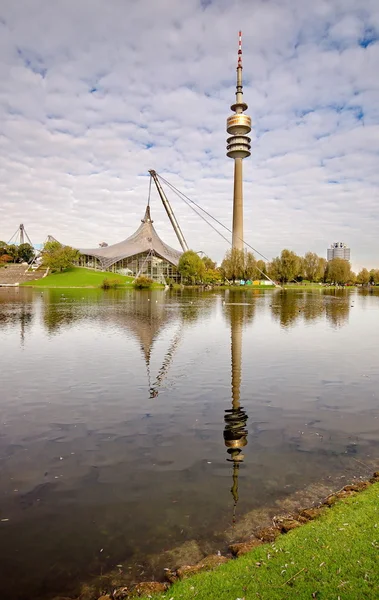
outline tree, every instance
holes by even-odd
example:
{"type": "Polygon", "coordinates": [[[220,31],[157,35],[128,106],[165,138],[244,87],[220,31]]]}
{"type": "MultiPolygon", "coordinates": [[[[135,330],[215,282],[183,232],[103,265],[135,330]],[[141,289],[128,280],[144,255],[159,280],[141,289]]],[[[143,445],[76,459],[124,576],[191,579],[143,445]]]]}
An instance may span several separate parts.
{"type": "Polygon", "coordinates": [[[256,261],[254,255],[250,252],[246,251],[244,252],[243,263],[243,275],[242,279],[245,281],[255,279],[256,277],[257,272],[256,267],[256,261]]]}
{"type": "Polygon", "coordinates": [[[15,262],[17,262],[18,258],[18,246],[14,244],[12,244],[7,246],[7,251],[6,253],[12,257],[12,261],[15,262]]]}
{"type": "Polygon", "coordinates": [[[201,282],[205,273],[206,269],[205,265],[203,261],[198,255],[197,253],[192,250],[189,250],[181,255],[178,265],[178,271],[185,281],[185,282],[193,284],[197,282],[201,282]]]}
{"type": "Polygon", "coordinates": [[[245,250],[241,250],[234,248],[227,251],[221,265],[221,270],[225,278],[234,282],[237,280],[242,280],[246,281],[253,278],[256,273],[256,262],[253,254],[245,250]]]}
{"type": "Polygon", "coordinates": [[[369,274],[370,276],[370,283],[374,285],[379,285],[379,269],[371,269],[369,274]]]}
{"type": "Polygon", "coordinates": [[[212,270],[216,269],[216,262],[214,262],[211,258],[207,256],[203,256],[202,259],[207,270],[209,269],[212,270]]]}
{"type": "Polygon", "coordinates": [[[34,250],[32,246],[28,243],[23,243],[25,244],[20,244],[18,247],[18,260],[20,260],[20,262],[25,262],[29,263],[31,261],[34,256],[34,250]]]}
{"type": "Polygon", "coordinates": [[[222,279],[222,274],[220,270],[221,269],[215,268],[217,269],[211,269],[207,268],[203,277],[203,282],[207,284],[217,284],[221,283],[222,279]]]}
{"type": "Polygon", "coordinates": [[[225,278],[234,282],[238,279],[242,279],[243,265],[243,251],[235,248],[232,248],[227,251],[223,260],[221,264],[221,270],[225,278]]]}
{"type": "Polygon", "coordinates": [[[300,257],[295,254],[294,252],[287,249],[283,249],[281,253],[280,259],[281,263],[281,273],[282,281],[285,282],[290,281],[298,277],[301,271],[301,262],[300,257]]]}
{"type": "Polygon", "coordinates": [[[342,285],[346,284],[349,280],[351,271],[350,264],[347,260],[340,258],[335,258],[327,263],[326,273],[325,277],[327,282],[342,285]]]}
{"type": "Polygon", "coordinates": [[[312,252],[307,252],[303,259],[303,266],[305,278],[306,279],[312,282],[319,281],[320,263],[320,257],[316,253],[312,252]]]}
{"type": "Polygon", "coordinates": [[[302,260],[303,276],[308,280],[312,282],[319,282],[324,280],[326,264],[326,259],[320,257],[315,253],[311,252],[307,252],[302,260]]]}
{"type": "Polygon", "coordinates": [[[363,268],[358,274],[356,279],[357,283],[364,285],[366,284],[367,285],[370,281],[370,274],[366,268],[363,268]]]}
{"type": "Polygon", "coordinates": [[[279,257],[275,257],[267,266],[267,273],[271,279],[275,281],[279,281],[280,279],[280,259],[279,257]]]}
{"type": "Polygon", "coordinates": [[[327,264],[327,260],[325,258],[321,257],[319,257],[319,270],[318,272],[316,281],[319,282],[323,281],[325,280],[325,276],[327,264]]]}
{"type": "Polygon", "coordinates": [[[257,270],[257,279],[260,279],[269,273],[267,273],[267,268],[266,264],[264,260],[260,259],[261,260],[258,260],[256,264],[257,270]]]}
{"type": "Polygon", "coordinates": [[[53,271],[62,271],[71,267],[72,267],[79,257],[79,251],[69,246],[64,246],[56,241],[50,241],[45,243],[42,253],[43,262],[44,266],[49,267],[53,271]]]}
{"type": "Polygon", "coordinates": [[[294,252],[287,249],[283,249],[279,257],[274,258],[269,265],[268,270],[269,276],[274,280],[278,280],[282,282],[288,282],[300,276],[302,267],[301,260],[294,252]]]}

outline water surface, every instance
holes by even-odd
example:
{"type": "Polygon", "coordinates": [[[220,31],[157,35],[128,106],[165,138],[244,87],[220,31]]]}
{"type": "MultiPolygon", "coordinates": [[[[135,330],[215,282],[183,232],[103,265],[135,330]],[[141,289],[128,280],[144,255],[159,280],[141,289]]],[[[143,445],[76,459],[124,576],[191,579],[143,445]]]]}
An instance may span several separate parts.
{"type": "Polygon", "coordinates": [[[77,592],[81,583],[117,567],[140,564],[145,557],[195,539],[212,550],[223,547],[225,531],[243,522],[245,513],[274,503],[328,477],[343,477],[354,469],[372,463],[379,454],[378,354],[379,316],[379,294],[321,290],[287,292],[248,290],[237,292],[153,292],[7,289],[0,289],[1,409],[0,462],[0,563],[3,596],[10,600],[44,599],[77,592]]]}

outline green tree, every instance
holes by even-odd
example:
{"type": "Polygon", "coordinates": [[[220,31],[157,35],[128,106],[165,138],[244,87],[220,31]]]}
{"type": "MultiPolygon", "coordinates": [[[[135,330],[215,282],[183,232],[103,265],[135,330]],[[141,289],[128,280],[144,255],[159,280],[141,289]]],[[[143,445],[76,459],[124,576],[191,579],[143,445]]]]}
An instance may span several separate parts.
{"type": "Polygon", "coordinates": [[[25,262],[29,263],[32,259],[34,256],[34,250],[32,246],[28,243],[23,243],[25,244],[20,244],[18,247],[18,258],[21,262],[25,262]]]}
{"type": "Polygon", "coordinates": [[[370,281],[370,274],[366,268],[363,268],[358,274],[356,279],[357,283],[364,285],[369,283],[370,281]]]}
{"type": "Polygon", "coordinates": [[[370,276],[370,283],[374,285],[379,285],[379,269],[371,269],[369,274],[370,276]]]}
{"type": "Polygon", "coordinates": [[[45,243],[42,253],[43,262],[44,266],[49,267],[53,271],[62,271],[71,267],[72,267],[79,257],[79,251],[69,246],[64,246],[56,241],[50,241],[45,243]]]}
{"type": "Polygon", "coordinates": [[[202,282],[206,269],[204,262],[198,255],[197,253],[192,250],[189,250],[181,255],[178,265],[178,270],[180,274],[186,283],[195,284],[193,283],[202,282]]]}
{"type": "Polygon", "coordinates": [[[12,244],[7,246],[7,254],[12,257],[12,261],[17,263],[18,259],[18,247],[16,244],[12,244]]]}
{"type": "Polygon", "coordinates": [[[214,262],[211,258],[207,256],[203,256],[202,259],[207,270],[209,269],[212,270],[216,269],[216,262],[214,262]]]}
{"type": "Polygon", "coordinates": [[[222,279],[222,275],[219,269],[206,269],[203,279],[203,282],[209,284],[217,284],[221,283],[222,279]]]}
{"type": "Polygon", "coordinates": [[[327,263],[326,273],[325,277],[327,282],[342,285],[346,284],[349,280],[351,273],[350,263],[346,260],[341,258],[335,258],[327,263]]]}

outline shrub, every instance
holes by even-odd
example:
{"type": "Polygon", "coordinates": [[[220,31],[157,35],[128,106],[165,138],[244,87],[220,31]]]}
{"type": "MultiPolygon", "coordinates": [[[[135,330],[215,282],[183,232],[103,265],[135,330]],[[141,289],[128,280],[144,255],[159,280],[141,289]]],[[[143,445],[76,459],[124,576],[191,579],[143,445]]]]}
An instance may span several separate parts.
{"type": "Polygon", "coordinates": [[[134,282],[134,287],[137,289],[149,289],[153,283],[152,279],[144,275],[141,275],[135,279],[134,282]]]}
{"type": "Polygon", "coordinates": [[[122,284],[122,282],[118,279],[111,279],[105,278],[102,282],[100,287],[105,290],[118,288],[118,286],[122,284]]]}

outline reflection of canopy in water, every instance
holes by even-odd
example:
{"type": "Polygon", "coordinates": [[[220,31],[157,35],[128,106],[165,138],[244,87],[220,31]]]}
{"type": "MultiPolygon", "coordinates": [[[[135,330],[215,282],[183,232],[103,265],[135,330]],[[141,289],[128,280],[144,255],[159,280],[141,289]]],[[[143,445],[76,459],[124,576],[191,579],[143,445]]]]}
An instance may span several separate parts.
{"type": "Polygon", "coordinates": [[[179,327],[173,337],[166,353],[163,358],[162,364],[158,371],[157,375],[153,384],[150,383],[150,363],[152,351],[155,342],[159,336],[168,326],[172,324],[172,313],[167,311],[165,305],[158,304],[152,299],[145,298],[145,302],[139,302],[135,304],[133,312],[128,312],[127,317],[123,323],[139,342],[142,351],[145,359],[149,383],[150,392],[152,396],[156,396],[158,392],[157,388],[159,387],[166,375],[171,364],[175,350],[180,341],[183,327],[183,321],[181,317],[179,319],[179,327]]]}

